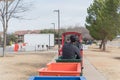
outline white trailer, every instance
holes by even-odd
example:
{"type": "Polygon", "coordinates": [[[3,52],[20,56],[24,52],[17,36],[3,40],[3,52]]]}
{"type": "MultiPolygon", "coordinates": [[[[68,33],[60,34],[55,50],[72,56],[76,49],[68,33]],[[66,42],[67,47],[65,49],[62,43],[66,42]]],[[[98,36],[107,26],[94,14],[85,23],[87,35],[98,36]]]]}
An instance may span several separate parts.
{"type": "Polygon", "coordinates": [[[26,44],[25,50],[28,51],[41,50],[45,50],[49,48],[47,47],[53,47],[54,45],[54,34],[25,34],[24,37],[24,41],[26,44]]]}

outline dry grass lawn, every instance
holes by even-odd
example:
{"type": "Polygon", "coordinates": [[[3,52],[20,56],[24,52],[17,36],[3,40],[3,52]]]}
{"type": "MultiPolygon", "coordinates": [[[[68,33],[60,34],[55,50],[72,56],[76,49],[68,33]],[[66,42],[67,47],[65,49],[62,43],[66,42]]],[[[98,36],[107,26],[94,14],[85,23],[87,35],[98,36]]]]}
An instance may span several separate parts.
{"type": "Polygon", "coordinates": [[[3,58],[4,57],[0,57],[0,80],[29,80],[27,79],[31,76],[38,75],[37,69],[38,70],[40,68],[45,67],[47,63],[48,63],[55,57],[56,53],[20,53],[22,54],[7,55],[7,56],[3,58]]]}
{"type": "Polygon", "coordinates": [[[118,47],[107,46],[107,50],[108,51],[104,52],[98,49],[98,47],[94,45],[93,45],[91,46],[90,46],[88,50],[84,51],[85,55],[85,56],[90,62],[92,64],[102,73],[103,73],[105,77],[107,77],[108,80],[120,80],[120,48],[118,47]]]}

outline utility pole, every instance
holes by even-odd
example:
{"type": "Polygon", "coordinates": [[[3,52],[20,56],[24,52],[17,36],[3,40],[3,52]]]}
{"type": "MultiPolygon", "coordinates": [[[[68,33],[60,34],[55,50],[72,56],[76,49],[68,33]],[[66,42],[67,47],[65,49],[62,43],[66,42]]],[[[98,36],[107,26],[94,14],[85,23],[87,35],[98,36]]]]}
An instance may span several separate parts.
{"type": "Polygon", "coordinates": [[[55,23],[50,23],[53,25],[54,35],[55,33],[55,23]]]}
{"type": "Polygon", "coordinates": [[[55,10],[53,11],[58,13],[58,51],[60,48],[60,10],[58,9],[59,10],[55,10]]]}

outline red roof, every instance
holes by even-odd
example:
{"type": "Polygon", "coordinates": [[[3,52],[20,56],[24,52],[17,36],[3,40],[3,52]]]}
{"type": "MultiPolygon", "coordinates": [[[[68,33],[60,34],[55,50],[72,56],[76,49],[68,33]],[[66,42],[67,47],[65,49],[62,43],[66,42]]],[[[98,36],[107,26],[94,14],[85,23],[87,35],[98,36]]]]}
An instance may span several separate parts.
{"type": "Polygon", "coordinates": [[[17,31],[16,30],[15,35],[19,35],[32,34],[39,34],[40,32],[40,30],[23,30],[21,31],[17,31]]]}

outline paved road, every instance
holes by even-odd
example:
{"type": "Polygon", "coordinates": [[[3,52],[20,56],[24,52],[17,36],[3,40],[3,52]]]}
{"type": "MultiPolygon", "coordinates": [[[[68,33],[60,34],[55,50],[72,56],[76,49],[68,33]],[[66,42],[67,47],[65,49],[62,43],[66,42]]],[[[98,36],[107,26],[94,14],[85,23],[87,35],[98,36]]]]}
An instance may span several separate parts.
{"type": "Polygon", "coordinates": [[[84,71],[83,72],[85,73],[83,73],[87,80],[109,80],[104,77],[106,76],[102,76],[104,75],[98,71],[85,57],[84,59],[84,71]]]}

